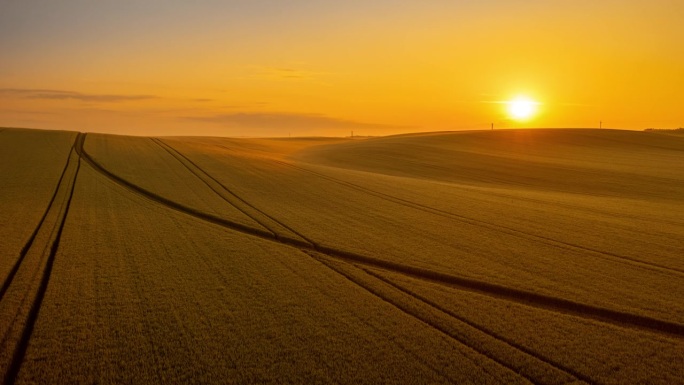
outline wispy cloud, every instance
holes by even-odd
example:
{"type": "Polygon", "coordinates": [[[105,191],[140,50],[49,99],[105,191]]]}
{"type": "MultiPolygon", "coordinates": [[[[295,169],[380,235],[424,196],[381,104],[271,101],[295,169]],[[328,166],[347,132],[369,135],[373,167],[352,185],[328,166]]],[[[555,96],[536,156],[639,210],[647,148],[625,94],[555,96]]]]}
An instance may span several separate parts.
{"type": "Polygon", "coordinates": [[[267,75],[275,78],[284,79],[312,79],[316,77],[317,73],[310,71],[306,71],[298,69],[292,68],[272,68],[264,71],[267,75]]]}
{"type": "Polygon", "coordinates": [[[59,113],[55,112],[42,111],[30,110],[5,109],[4,109],[1,112],[4,114],[30,115],[59,115],[59,113]]]}
{"type": "Polygon", "coordinates": [[[249,78],[255,79],[279,81],[307,81],[320,82],[323,77],[329,73],[308,70],[295,67],[267,67],[259,66],[257,67],[251,67],[249,78]]]}
{"type": "Polygon", "coordinates": [[[358,128],[410,128],[407,126],[395,126],[382,124],[368,123],[331,117],[320,114],[288,113],[256,113],[238,112],[240,113],[222,114],[205,117],[185,117],[184,119],[220,124],[230,126],[248,128],[271,128],[294,129],[316,129],[345,128],[349,129],[358,128]]]}
{"type": "Polygon", "coordinates": [[[61,90],[37,89],[27,89],[5,88],[0,90],[0,96],[16,97],[30,99],[61,100],[75,100],[89,102],[95,102],[110,103],[132,101],[152,99],[157,99],[158,97],[154,95],[123,95],[101,94],[92,94],[61,90]]]}

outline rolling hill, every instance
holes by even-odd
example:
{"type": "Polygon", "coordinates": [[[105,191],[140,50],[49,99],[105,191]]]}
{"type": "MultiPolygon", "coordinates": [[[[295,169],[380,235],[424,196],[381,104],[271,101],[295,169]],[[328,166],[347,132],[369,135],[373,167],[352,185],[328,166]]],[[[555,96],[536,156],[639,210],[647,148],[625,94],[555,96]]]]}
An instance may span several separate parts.
{"type": "Polygon", "coordinates": [[[522,130],[427,133],[362,139],[321,138],[251,139],[192,137],[134,137],[7,128],[0,131],[0,229],[4,235],[0,240],[0,325],[3,334],[0,361],[5,383],[394,383],[683,384],[684,343],[684,138],[657,133],[610,130],[522,130]]]}

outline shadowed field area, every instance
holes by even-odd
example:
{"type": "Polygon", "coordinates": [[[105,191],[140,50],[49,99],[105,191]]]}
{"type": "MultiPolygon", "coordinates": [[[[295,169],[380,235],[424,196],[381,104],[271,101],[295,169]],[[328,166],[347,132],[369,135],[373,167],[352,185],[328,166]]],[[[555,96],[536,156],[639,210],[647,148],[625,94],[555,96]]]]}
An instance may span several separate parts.
{"type": "Polygon", "coordinates": [[[610,130],[523,130],[432,133],[361,139],[322,138],[244,139],[193,137],[149,138],[17,129],[0,130],[0,283],[0,363],[5,383],[386,383],[681,384],[684,352],[684,137],[659,133],[610,130]]]}

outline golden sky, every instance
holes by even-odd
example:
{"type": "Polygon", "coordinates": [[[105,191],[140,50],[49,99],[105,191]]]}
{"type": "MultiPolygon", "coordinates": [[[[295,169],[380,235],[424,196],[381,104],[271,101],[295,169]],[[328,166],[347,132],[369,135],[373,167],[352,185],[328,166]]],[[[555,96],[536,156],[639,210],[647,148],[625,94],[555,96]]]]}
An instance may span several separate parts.
{"type": "Polygon", "coordinates": [[[684,127],[684,0],[576,0],[572,1],[504,0],[378,0],[374,1],[178,0],[0,0],[0,126],[47,128],[140,135],[291,136],[306,135],[374,135],[407,132],[470,129],[525,127],[598,127],[601,120],[604,127],[633,129],[684,127]],[[523,123],[508,118],[504,102],[521,95],[538,102],[538,115],[523,123]]]}

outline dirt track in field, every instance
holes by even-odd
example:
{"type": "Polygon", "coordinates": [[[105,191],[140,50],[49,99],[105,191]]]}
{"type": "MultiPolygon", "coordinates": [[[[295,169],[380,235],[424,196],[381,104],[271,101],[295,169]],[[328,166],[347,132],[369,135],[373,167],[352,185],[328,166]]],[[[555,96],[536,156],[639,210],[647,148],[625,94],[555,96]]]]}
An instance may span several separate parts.
{"type": "MultiPolygon", "coordinates": [[[[177,162],[176,167],[184,168],[200,183],[259,226],[254,227],[177,202],[139,185],[119,175],[85,150],[86,134],[78,134],[51,198],[40,220],[20,251],[0,290],[0,315],[3,321],[2,362],[5,383],[13,384],[21,371],[49,284],[82,163],[127,191],[145,199],[163,210],[171,210],[212,225],[216,225],[234,232],[291,248],[292,252],[310,257],[314,263],[358,287],[371,296],[391,305],[397,310],[474,351],[529,382],[543,384],[559,384],[577,381],[588,383],[608,383],[602,375],[580,369],[576,362],[562,362],[490,327],[458,314],[445,305],[395,281],[391,276],[396,275],[512,303],[563,317],[571,317],[639,333],[652,334],[681,346],[684,336],[684,324],[651,316],[593,304],[520,288],[400,262],[370,253],[361,253],[316,240],[316,236],[307,232],[234,189],[176,145],[176,140],[151,139],[161,151],[170,154],[177,162]]],[[[267,150],[242,149],[233,144],[217,143],[223,151],[248,151],[256,154],[262,164],[271,164],[350,191],[401,206],[408,210],[441,218],[453,224],[460,224],[495,234],[504,234],[525,242],[532,242],[658,275],[665,279],[682,280],[684,269],[621,253],[549,236],[540,232],[479,218],[471,213],[462,213],[434,206],[364,185],[336,175],[327,174],[288,157],[275,157],[267,150]]],[[[664,156],[671,157],[678,147],[654,144],[653,148],[666,151],[664,156]]],[[[626,221],[640,218],[635,213],[616,214],[617,220],[626,221]]],[[[502,178],[474,178],[475,182],[502,183],[502,178]]],[[[663,218],[662,224],[676,229],[681,223],[663,218]]],[[[534,204],[535,198],[523,197],[519,200],[534,204]]],[[[567,209],[578,209],[575,205],[565,204],[567,209]]],[[[657,191],[663,195],[667,188],[663,187],[657,191]]]]}

